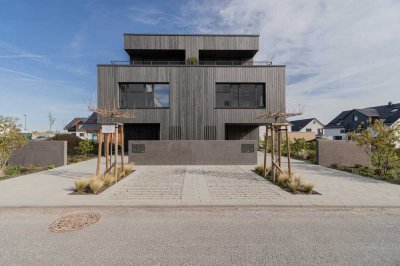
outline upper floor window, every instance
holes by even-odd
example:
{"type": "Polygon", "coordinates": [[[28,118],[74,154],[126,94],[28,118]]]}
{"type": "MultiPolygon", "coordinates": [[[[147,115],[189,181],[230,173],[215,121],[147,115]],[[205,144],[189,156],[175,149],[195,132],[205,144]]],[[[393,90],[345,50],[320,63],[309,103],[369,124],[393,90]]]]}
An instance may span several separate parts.
{"type": "Polygon", "coordinates": [[[312,132],[312,129],[310,128],[306,128],[306,132],[312,132]]]}
{"type": "Polygon", "coordinates": [[[357,114],[354,114],[353,117],[353,121],[356,122],[357,122],[359,118],[357,114]]]}
{"type": "Polygon", "coordinates": [[[216,86],[216,108],[261,108],[265,107],[265,84],[255,83],[217,83],[216,86]]]}
{"type": "Polygon", "coordinates": [[[119,83],[119,107],[122,108],[169,108],[169,95],[170,91],[168,83],[119,83]]]}

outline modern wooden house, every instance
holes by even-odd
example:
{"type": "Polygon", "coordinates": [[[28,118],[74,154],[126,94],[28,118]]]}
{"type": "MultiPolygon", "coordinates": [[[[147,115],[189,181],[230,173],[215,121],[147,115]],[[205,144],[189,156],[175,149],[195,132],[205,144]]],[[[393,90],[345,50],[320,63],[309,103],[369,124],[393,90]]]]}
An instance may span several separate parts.
{"type": "MultiPolygon", "coordinates": [[[[117,121],[124,124],[126,141],[133,140],[181,141],[186,140],[258,140],[258,126],[267,121],[256,119],[258,115],[269,111],[276,112],[285,110],[285,65],[274,65],[270,62],[260,62],[252,60],[259,49],[259,35],[170,35],[148,34],[124,34],[124,47],[130,61],[113,61],[109,64],[98,65],[98,107],[103,108],[116,107],[123,110],[134,109],[136,117],[132,119],[121,119],[117,121]]],[[[101,124],[109,121],[99,116],[98,120],[101,124]]]]}

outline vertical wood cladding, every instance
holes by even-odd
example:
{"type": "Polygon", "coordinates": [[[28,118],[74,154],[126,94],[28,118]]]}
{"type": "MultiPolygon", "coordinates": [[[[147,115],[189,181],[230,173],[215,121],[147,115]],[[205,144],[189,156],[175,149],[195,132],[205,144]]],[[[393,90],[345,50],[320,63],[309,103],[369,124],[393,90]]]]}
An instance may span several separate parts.
{"type": "Polygon", "coordinates": [[[135,49],[139,50],[148,49],[153,50],[182,49],[186,51],[186,58],[194,56],[199,58],[199,50],[241,50],[258,51],[259,47],[259,35],[173,35],[129,34],[124,34],[124,49],[127,50],[135,49]]]}
{"type": "MultiPolygon", "coordinates": [[[[98,65],[98,107],[119,106],[119,95],[118,82],[157,82],[170,84],[170,107],[166,109],[135,109],[136,119],[120,119],[119,122],[126,123],[160,123],[160,140],[166,140],[170,138],[170,132],[176,135],[177,131],[172,132],[170,126],[180,126],[179,138],[183,140],[200,140],[211,137],[214,133],[210,131],[212,126],[216,126],[216,140],[225,140],[225,124],[259,124],[270,120],[257,120],[257,116],[268,111],[273,112],[285,110],[285,66],[150,66],[136,66],[98,65]],[[215,83],[229,83],[266,83],[266,106],[262,109],[215,109],[215,83]],[[209,126],[207,134],[205,134],[205,126],[209,126]]],[[[100,117],[98,122],[107,122],[100,117]]]]}

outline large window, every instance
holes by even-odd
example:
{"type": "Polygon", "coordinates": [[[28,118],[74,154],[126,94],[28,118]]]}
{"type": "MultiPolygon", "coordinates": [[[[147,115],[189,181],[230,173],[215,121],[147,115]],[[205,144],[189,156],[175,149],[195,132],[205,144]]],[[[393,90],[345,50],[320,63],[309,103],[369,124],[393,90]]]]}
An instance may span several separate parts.
{"type": "Polygon", "coordinates": [[[217,83],[216,86],[216,108],[261,108],[265,107],[265,84],[243,83],[236,84],[230,83],[217,83]]]}
{"type": "Polygon", "coordinates": [[[120,108],[169,108],[169,93],[170,91],[168,83],[119,83],[119,96],[120,108]]]}

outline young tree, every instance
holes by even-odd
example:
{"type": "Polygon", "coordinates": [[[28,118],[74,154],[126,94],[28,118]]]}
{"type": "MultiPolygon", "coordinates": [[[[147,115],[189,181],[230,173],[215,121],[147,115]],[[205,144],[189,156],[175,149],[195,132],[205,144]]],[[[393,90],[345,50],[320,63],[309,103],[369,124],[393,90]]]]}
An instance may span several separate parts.
{"type": "Polygon", "coordinates": [[[86,158],[88,153],[92,151],[93,151],[94,148],[92,143],[88,140],[84,140],[80,142],[79,141],[78,149],[81,154],[86,158]]]}
{"type": "Polygon", "coordinates": [[[49,111],[48,117],[49,123],[49,131],[51,131],[56,119],[55,118],[49,111]]]}
{"type": "Polygon", "coordinates": [[[400,125],[393,125],[392,127],[386,126],[383,122],[379,120],[375,120],[373,123],[369,123],[373,126],[368,129],[362,129],[358,132],[353,132],[349,133],[350,139],[358,143],[359,146],[363,147],[366,152],[371,156],[371,160],[373,165],[376,169],[376,173],[379,174],[387,175],[393,162],[399,159],[400,154],[399,149],[396,148],[396,144],[400,141],[400,135],[398,134],[400,130],[400,125]]]}
{"type": "Polygon", "coordinates": [[[17,119],[10,117],[6,117],[0,116],[0,176],[2,176],[9,160],[11,156],[17,148],[21,147],[27,143],[27,139],[20,131],[16,123],[17,119]]]}

